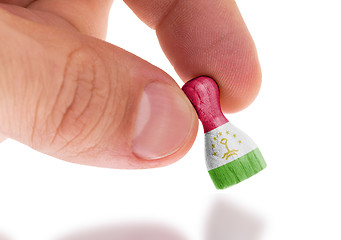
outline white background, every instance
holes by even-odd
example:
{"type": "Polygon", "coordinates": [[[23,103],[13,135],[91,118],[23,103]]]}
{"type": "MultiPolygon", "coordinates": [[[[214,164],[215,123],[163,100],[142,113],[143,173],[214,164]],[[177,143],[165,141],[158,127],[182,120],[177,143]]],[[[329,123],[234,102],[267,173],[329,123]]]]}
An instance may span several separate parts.
{"type": "MultiPolygon", "coordinates": [[[[149,229],[168,229],[186,239],[197,240],[234,240],[341,239],[340,225],[341,221],[341,189],[340,124],[341,36],[341,7],[337,1],[289,0],[285,1],[271,0],[239,0],[238,4],[257,46],[263,72],[263,84],[258,98],[247,110],[228,116],[233,123],[251,136],[259,146],[268,164],[267,169],[246,181],[223,191],[216,191],[206,171],[203,152],[204,140],[201,125],[196,142],[188,154],[177,163],[165,168],[139,171],[124,171],[76,165],[55,159],[36,152],[10,139],[0,145],[0,239],[19,240],[59,240],[74,234],[73,240],[85,240],[77,235],[93,231],[99,234],[105,230],[115,234],[125,228],[133,229],[147,224],[149,229]]],[[[164,70],[182,84],[160,49],[154,32],[137,19],[121,0],[117,0],[113,5],[109,26],[108,41],[132,52],[164,70]]],[[[168,236],[170,240],[182,239],[168,236]]],[[[122,237],[110,239],[128,240],[122,237]]],[[[98,236],[90,239],[105,239],[98,236]]]]}

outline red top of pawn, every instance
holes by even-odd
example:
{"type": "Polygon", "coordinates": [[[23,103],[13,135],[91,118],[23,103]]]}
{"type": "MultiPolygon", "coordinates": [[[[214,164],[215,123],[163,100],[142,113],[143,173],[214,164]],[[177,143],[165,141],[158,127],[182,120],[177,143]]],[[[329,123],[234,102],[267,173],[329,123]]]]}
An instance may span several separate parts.
{"type": "Polygon", "coordinates": [[[205,133],[210,131],[228,122],[221,110],[220,101],[219,88],[217,84],[212,78],[206,76],[202,76],[191,80],[184,84],[182,89],[185,93],[193,105],[203,125],[205,133]]]}

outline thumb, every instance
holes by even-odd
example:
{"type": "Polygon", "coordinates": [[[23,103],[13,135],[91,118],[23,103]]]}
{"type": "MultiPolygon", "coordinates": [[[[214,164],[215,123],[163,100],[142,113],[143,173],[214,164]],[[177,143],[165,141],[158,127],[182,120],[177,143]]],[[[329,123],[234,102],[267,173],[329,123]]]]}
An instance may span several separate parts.
{"type": "Polygon", "coordinates": [[[61,29],[26,20],[4,12],[0,17],[0,41],[5,48],[0,48],[0,132],[6,136],[17,140],[39,151],[64,160],[84,164],[117,168],[143,168],[163,166],[175,161],[186,153],[194,141],[197,126],[196,115],[190,103],[175,82],[165,73],[152,65],[121,49],[99,40],[80,34],[75,31],[61,29]]]}
{"type": "Polygon", "coordinates": [[[1,134],[0,135],[0,143],[4,141],[5,139],[6,141],[6,137],[1,134]]]}

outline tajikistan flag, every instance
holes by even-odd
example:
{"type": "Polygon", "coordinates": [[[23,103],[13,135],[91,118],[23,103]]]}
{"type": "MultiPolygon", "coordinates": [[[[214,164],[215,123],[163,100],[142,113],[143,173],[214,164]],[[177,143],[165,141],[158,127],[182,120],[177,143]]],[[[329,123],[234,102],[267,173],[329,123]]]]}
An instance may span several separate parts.
{"type": "Polygon", "coordinates": [[[249,137],[243,132],[234,126],[229,122],[228,122],[210,131],[205,133],[206,162],[209,173],[215,185],[218,189],[222,189],[242,181],[257,173],[266,167],[266,164],[257,146],[250,137],[249,137]]]}

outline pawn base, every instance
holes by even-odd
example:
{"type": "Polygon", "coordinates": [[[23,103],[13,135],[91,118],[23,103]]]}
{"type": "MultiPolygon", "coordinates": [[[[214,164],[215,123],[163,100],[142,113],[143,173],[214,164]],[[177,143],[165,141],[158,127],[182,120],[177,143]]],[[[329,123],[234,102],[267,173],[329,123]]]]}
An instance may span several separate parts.
{"type": "Polygon", "coordinates": [[[236,184],[254,175],[262,170],[266,167],[266,163],[259,149],[257,148],[245,155],[235,160],[217,168],[210,170],[209,174],[213,182],[217,189],[224,189],[231,186],[236,184]]]}

